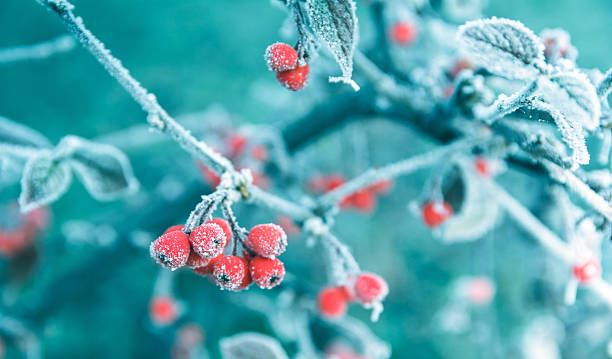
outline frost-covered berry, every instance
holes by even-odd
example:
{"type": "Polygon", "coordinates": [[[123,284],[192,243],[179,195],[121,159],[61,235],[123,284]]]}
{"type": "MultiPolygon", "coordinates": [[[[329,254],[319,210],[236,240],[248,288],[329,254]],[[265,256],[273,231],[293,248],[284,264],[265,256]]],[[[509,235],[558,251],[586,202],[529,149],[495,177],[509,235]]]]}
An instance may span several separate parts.
{"type": "Polygon", "coordinates": [[[438,226],[453,215],[453,211],[449,204],[443,201],[441,202],[428,202],[423,206],[422,210],[422,214],[423,220],[428,227],[433,228],[438,226]]]}
{"type": "Polygon", "coordinates": [[[381,277],[375,274],[363,272],[356,279],[354,286],[355,296],[363,303],[368,304],[381,301],[386,297],[389,291],[386,281],[381,277]]]}
{"type": "Polygon", "coordinates": [[[325,317],[334,319],[342,317],[346,313],[348,300],[347,297],[346,292],[343,287],[327,287],[320,291],[318,297],[318,309],[320,314],[325,317]]]}
{"type": "Polygon", "coordinates": [[[599,263],[594,259],[590,259],[590,260],[574,265],[573,269],[573,273],[576,278],[582,283],[586,283],[597,277],[601,276],[601,268],[599,263]]]}
{"type": "Polygon", "coordinates": [[[276,72],[285,71],[290,70],[296,68],[298,60],[298,55],[295,49],[289,45],[284,43],[277,42],[267,47],[264,57],[268,66],[269,70],[276,72]]]}
{"type": "Polygon", "coordinates": [[[206,223],[195,228],[194,229],[189,236],[189,240],[194,251],[202,257],[212,258],[222,253],[227,243],[226,236],[221,226],[215,223],[206,223]]]}
{"type": "Polygon", "coordinates": [[[300,66],[294,69],[285,71],[277,72],[276,75],[277,80],[286,88],[293,91],[298,91],[302,89],[305,85],[307,81],[309,73],[309,65],[305,64],[304,66],[300,66]]]}
{"type": "Polygon", "coordinates": [[[222,289],[233,290],[239,290],[248,280],[246,277],[250,276],[248,269],[248,264],[245,259],[237,256],[224,256],[215,262],[214,269],[212,274],[216,282],[222,289]]]}
{"type": "Polygon", "coordinates": [[[197,268],[206,266],[210,263],[213,258],[203,257],[199,255],[194,251],[192,250],[189,255],[186,265],[191,268],[197,268]]]}
{"type": "Polygon", "coordinates": [[[287,243],[287,237],[282,227],[275,224],[270,223],[268,224],[262,224],[254,226],[250,231],[245,242],[246,246],[255,252],[258,256],[269,258],[273,258],[283,253],[285,250],[287,243]]]}
{"type": "Polygon", "coordinates": [[[202,266],[192,268],[194,273],[198,274],[203,276],[212,274],[214,270],[217,261],[224,257],[224,254],[221,254],[216,257],[210,259],[208,263],[202,266]]]}
{"type": "Polygon", "coordinates": [[[173,231],[164,234],[150,244],[150,255],[160,264],[171,269],[175,269],[183,266],[187,262],[190,251],[189,236],[181,231],[173,231]]]}
{"type": "Polygon", "coordinates": [[[270,289],[281,283],[285,274],[285,269],[283,264],[280,260],[261,257],[254,257],[249,263],[249,271],[254,282],[262,289],[270,289]]]}
{"type": "Polygon", "coordinates": [[[151,301],[149,305],[149,314],[152,322],[157,325],[161,326],[165,326],[170,324],[174,322],[178,317],[178,307],[176,302],[173,298],[166,296],[155,296],[151,301]]]}
{"type": "Polygon", "coordinates": [[[416,28],[413,24],[405,22],[397,22],[390,28],[390,37],[392,41],[398,45],[405,46],[412,44],[416,38],[417,33],[416,28]]]}
{"type": "Polygon", "coordinates": [[[227,243],[229,243],[229,242],[232,237],[232,232],[228,223],[225,219],[221,218],[214,218],[211,220],[206,222],[205,224],[212,223],[214,223],[220,226],[223,230],[224,234],[225,234],[227,243]]]}
{"type": "Polygon", "coordinates": [[[165,230],[164,234],[175,231],[182,231],[184,227],[184,225],[176,225],[169,227],[165,230]]]}

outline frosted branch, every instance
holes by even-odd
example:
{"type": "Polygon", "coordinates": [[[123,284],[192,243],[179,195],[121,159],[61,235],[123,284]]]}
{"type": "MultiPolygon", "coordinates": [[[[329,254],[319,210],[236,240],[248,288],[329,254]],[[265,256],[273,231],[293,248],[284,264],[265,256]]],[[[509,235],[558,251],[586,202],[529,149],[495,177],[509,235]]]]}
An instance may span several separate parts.
{"type": "Polygon", "coordinates": [[[44,42],[31,45],[16,46],[0,49],[0,64],[28,60],[39,60],[47,58],[56,54],[67,52],[71,50],[75,47],[75,42],[73,38],[68,35],[63,35],[44,42]]]}
{"type": "Polygon", "coordinates": [[[314,216],[312,212],[304,207],[296,204],[264,191],[255,186],[251,185],[248,189],[251,196],[252,201],[257,204],[268,208],[279,213],[287,215],[295,220],[302,221],[314,216]]]}
{"type": "Polygon", "coordinates": [[[612,68],[610,68],[605,74],[603,79],[601,81],[597,87],[597,95],[601,98],[599,99],[604,100],[609,94],[611,90],[612,92],[612,68]]]}
{"type": "Polygon", "coordinates": [[[526,105],[528,99],[533,95],[537,88],[537,82],[533,81],[521,90],[509,96],[501,94],[494,103],[488,107],[477,111],[477,118],[485,123],[489,124],[515,111],[519,108],[526,105]]]}

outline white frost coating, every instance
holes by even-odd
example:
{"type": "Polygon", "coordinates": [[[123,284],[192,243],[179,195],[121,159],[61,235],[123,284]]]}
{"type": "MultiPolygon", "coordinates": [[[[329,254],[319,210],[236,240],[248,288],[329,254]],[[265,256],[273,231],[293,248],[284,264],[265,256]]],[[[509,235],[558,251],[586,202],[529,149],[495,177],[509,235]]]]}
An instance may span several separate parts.
{"type": "Polygon", "coordinates": [[[75,136],[65,136],[58,145],[56,151],[66,156],[68,162],[87,190],[96,200],[103,201],[112,200],[126,194],[135,192],[139,187],[139,183],[133,174],[132,168],[126,155],[115,147],[108,145],[100,144],[75,136]]]}
{"type": "Polygon", "coordinates": [[[219,343],[221,354],[223,359],[288,359],[287,354],[277,340],[269,336],[254,332],[245,332],[221,339],[219,343]]]}
{"type": "Polygon", "coordinates": [[[67,163],[56,161],[51,152],[52,151],[44,151],[39,154],[30,158],[26,164],[23,173],[21,181],[21,193],[19,199],[19,203],[21,212],[25,213],[53,202],[66,192],[72,180],[72,173],[67,163]]]}
{"type": "Polygon", "coordinates": [[[538,71],[536,66],[544,62],[544,46],[536,35],[520,22],[506,19],[499,19],[494,17],[490,19],[470,21],[460,27],[457,36],[461,45],[466,47],[467,53],[472,54],[476,61],[492,73],[499,76],[514,79],[527,79],[537,75],[538,71]]]}
{"type": "Polygon", "coordinates": [[[352,86],[355,91],[359,91],[359,86],[352,80],[353,62],[353,56],[358,39],[358,31],[357,18],[355,13],[356,7],[353,0],[308,0],[306,3],[306,10],[309,18],[310,26],[319,39],[326,44],[342,71],[342,77],[330,77],[329,82],[343,82],[352,86]]]}
{"type": "Polygon", "coordinates": [[[593,131],[599,126],[601,111],[601,105],[595,88],[586,75],[577,71],[569,72],[558,73],[550,76],[549,79],[541,78],[538,82],[540,90],[538,94],[543,100],[554,106],[570,121],[578,121],[586,130],[593,131]]]}

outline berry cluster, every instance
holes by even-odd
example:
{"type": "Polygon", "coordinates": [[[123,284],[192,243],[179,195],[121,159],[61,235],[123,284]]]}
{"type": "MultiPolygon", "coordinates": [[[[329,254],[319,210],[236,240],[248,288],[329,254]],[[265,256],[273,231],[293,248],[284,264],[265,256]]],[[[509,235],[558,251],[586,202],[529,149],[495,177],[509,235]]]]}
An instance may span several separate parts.
{"type": "Polygon", "coordinates": [[[371,307],[383,301],[389,292],[388,286],[385,280],[381,277],[372,273],[362,272],[356,278],[352,286],[344,286],[326,287],[319,292],[318,299],[319,314],[327,318],[333,319],[342,317],[346,312],[349,303],[357,301],[367,307],[371,307]]]}
{"type": "Polygon", "coordinates": [[[278,42],[271,45],[266,49],[264,57],[269,70],[276,72],[276,79],[286,88],[293,91],[299,91],[304,87],[308,79],[309,71],[309,65],[307,64],[300,66],[296,50],[292,47],[283,43],[278,42]]]}
{"type": "Polygon", "coordinates": [[[229,224],[224,219],[215,218],[195,228],[187,235],[183,230],[183,225],[169,227],[164,234],[150,244],[150,254],[158,263],[173,270],[186,265],[199,275],[210,275],[215,282],[223,289],[238,291],[248,288],[254,281],[261,289],[270,289],[281,283],[285,273],[284,264],[276,258],[286,250],[287,237],[283,229],[275,224],[261,224],[252,228],[247,237],[242,243],[244,248],[242,256],[224,254],[225,247],[233,240],[241,240],[233,237],[229,224]]]}
{"type": "Polygon", "coordinates": [[[49,214],[46,208],[39,208],[31,211],[26,214],[21,214],[17,206],[12,204],[3,207],[0,211],[0,255],[9,256],[13,256],[30,246],[37,236],[47,225],[49,214]]]}
{"type": "MultiPolygon", "coordinates": [[[[389,191],[392,185],[392,182],[388,180],[381,180],[381,181],[354,193],[344,198],[340,203],[340,207],[345,208],[352,208],[364,212],[371,212],[376,206],[378,196],[389,191]]],[[[308,184],[310,191],[322,193],[332,191],[345,183],[346,179],[341,174],[330,174],[332,175],[325,176],[321,175],[313,177],[308,184]]]]}

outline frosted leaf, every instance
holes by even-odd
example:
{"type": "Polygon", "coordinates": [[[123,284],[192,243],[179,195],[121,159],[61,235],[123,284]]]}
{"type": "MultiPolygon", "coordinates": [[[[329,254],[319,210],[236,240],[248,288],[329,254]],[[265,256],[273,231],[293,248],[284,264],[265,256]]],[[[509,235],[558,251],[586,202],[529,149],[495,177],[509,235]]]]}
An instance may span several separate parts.
{"type": "Polygon", "coordinates": [[[352,86],[356,91],[360,87],[352,80],[353,60],[353,56],[358,38],[358,33],[357,18],[355,12],[356,7],[353,0],[307,0],[306,5],[306,9],[311,27],[313,31],[322,42],[324,42],[331,52],[342,71],[342,77],[330,77],[330,82],[343,82],[352,86]]]}
{"type": "Polygon", "coordinates": [[[25,166],[21,181],[21,193],[19,199],[20,210],[24,213],[53,202],[66,192],[71,182],[72,174],[68,164],[52,155],[51,151],[43,151],[29,159],[25,166]]]}
{"type": "Polygon", "coordinates": [[[0,152],[9,152],[16,155],[22,155],[26,157],[30,154],[32,150],[43,148],[50,148],[51,146],[50,141],[41,134],[36,131],[25,126],[0,116],[0,152]]]}
{"type": "Polygon", "coordinates": [[[458,31],[458,39],[468,52],[474,56],[476,61],[492,73],[502,77],[514,79],[527,79],[535,76],[538,72],[536,65],[544,62],[544,46],[535,34],[521,23],[516,21],[505,19],[499,19],[494,17],[490,19],[470,21],[460,27],[458,31]]]}
{"type": "Polygon", "coordinates": [[[220,350],[223,359],[288,359],[287,355],[277,340],[269,336],[254,332],[245,332],[230,337],[224,338],[220,340],[220,350]]]}
{"type": "Polygon", "coordinates": [[[115,147],[108,145],[95,143],[85,139],[74,136],[66,136],[60,142],[57,148],[57,152],[66,157],[69,163],[89,193],[96,199],[101,201],[114,199],[121,195],[135,191],[140,186],[133,174],[132,168],[126,155],[115,147]]]}
{"type": "Polygon", "coordinates": [[[586,129],[591,131],[596,129],[599,125],[599,120],[601,113],[601,105],[595,87],[584,74],[577,72],[565,72],[552,75],[547,79],[545,77],[540,79],[538,84],[540,88],[538,94],[543,100],[556,108],[570,121],[577,121],[586,129]]]}
{"type": "Polygon", "coordinates": [[[457,179],[463,182],[463,195],[460,210],[445,222],[441,229],[442,239],[447,242],[467,241],[476,240],[491,230],[498,222],[500,210],[496,201],[492,201],[490,195],[482,190],[481,180],[475,172],[472,158],[463,158],[458,160],[457,167],[459,175],[457,179]]]}

